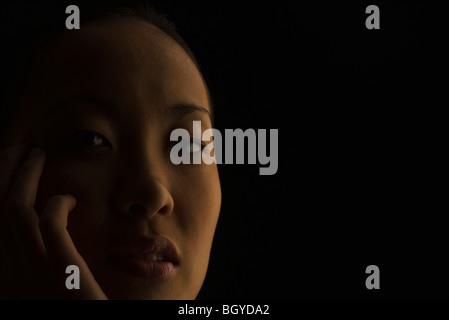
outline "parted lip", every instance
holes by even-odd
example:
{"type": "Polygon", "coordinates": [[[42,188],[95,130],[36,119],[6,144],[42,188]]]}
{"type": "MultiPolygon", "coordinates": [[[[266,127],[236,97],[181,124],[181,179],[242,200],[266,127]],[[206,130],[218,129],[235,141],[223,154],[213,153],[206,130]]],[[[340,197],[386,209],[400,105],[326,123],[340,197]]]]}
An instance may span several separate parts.
{"type": "Polygon", "coordinates": [[[132,258],[137,255],[152,253],[162,254],[164,261],[168,261],[178,266],[180,259],[179,251],[175,244],[169,239],[162,235],[155,235],[153,236],[136,236],[123,239],[112,248],[108,255],[108,259],[123,259],[132,258]]]}

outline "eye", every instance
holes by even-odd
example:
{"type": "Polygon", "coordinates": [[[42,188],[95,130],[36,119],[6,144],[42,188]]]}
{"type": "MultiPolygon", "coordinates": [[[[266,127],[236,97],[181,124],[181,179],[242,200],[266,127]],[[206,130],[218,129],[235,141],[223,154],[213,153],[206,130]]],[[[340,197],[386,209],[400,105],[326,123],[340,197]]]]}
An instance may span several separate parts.
{"type": "Polygon", "coordinates": [[[195,139],[191,139],[190,142],[190,152],[193,153],[199,152],[203,150],[205,146],[203,142],[195,139]]]}
{"type": "Polygon", "coordinates": [[[188,141],[184,140],[184,139],[178,142],[173,143],[170,148],[170,152],[174,145],[182,146],[183,147],[178,150],[178,156],[182,156],[182,152],[187,151],[187,145],[190,146],[188,150],[190,154],[196,153],[201,151],[206,148],[206,145],[201,140],[190,138],[192,139],[186,140],[188,141]]]}
{"type": "Polygon", "coordinates": [[[82,131],[74,134],[67,140],[66,144],[69,146],[79,148],[85,148],[106,147],[110,147],[111,145],[107,139],[100,134],[92,131],[82,131]]]}
{"type": "Polygon", "coordinates": [[[193,153],[199,152],[203,150],[204,149],[206,145],[200,140],[195,139],[191,139],[190,142],[190,152],[193,153]]]}

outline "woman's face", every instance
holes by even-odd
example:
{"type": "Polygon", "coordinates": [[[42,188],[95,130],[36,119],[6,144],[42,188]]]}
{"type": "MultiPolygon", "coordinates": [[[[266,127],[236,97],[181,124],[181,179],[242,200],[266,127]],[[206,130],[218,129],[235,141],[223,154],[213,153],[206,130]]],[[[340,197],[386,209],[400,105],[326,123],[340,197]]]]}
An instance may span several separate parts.
{"type": "Polygon", "coordinates": [[[46,151],[47,159],[40,183],[35,208],[39,215],[50,196],[61,194],[74,194],[78,204],[69,215],[68,230],[77,248],[108,297],[115,299],[194,299],[201,288],[207,269],[212,241],[220,210],[221,194],[217,165],[195,164],[174,165],[170,160],[170,148],[178,142],[170,142],[170,133],[177,128],[185,128],[193,135],[193,120],[201,120],[203,131],[212,127],[208,112],[192,106],[198,106],[210,111],[208,96],[202,77],[190,58],[176,42],[153,25],[134,19],[104,20],[81,26],[80,30],[67,31],[40,51],[28,71],[16,112],[12,119],[6,136],[8,140],[26,132],[46,151]],[[117,261],[128,255],[142,253],[141,249],[149,246],[148,237],[164,236],[174,244],[178,258],[174,273],[145,276],[146,264],[127,265],[117,261]]]}

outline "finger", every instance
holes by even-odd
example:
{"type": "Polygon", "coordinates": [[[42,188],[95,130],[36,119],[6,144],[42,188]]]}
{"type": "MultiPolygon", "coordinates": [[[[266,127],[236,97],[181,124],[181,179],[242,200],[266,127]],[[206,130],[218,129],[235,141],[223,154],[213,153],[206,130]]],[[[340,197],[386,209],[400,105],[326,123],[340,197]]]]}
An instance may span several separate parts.
{"type": "Polygon", "coordinates": [[[31,141],[29,137],[23,135],[18,137],[5,149],[1,150],[0,155],[0,262],[0,286],[5,294],[14,296],[13,293],[15,287],[11,285],[14,279],[18,279],[14,275],[21,273],[21,259],[17,255],[18,250],[14,240],[14,236],[10,229],[4,213],[5,208],[4,203],[9,192],[14,178],[19,167],[25,158],[31,141]]]}
{"type": "Polygon", "coordinates": [[[13,273],[18,271],[18,267],[14,268],[14,261],[16,266],[20,266],[20,264],[16,258],[17,248],[14,244],[13,238],[14,238],[8,226],[4,213],[4,199],[6,198],[9,191],[14,177],[21,163],[25,157],[30,139],[25,136],[21,136],[14,141],[10,146],[0,152],[0,262],[0,287],[4,295],[5,294],[12,294],[11,280],[14,278],[13,273]]]}
{"type": "Polygon", "coordinates": [[[21,277],[15,279],[20,294],[25,294],[25,296],[32,291],[36,294],[45,287],[44,283],[46,282],[45,272],[48,268],[44,244],[39,229],[39,220],[34,208],[34,204],[40,178],[45,162],[45,154],[40,149],[32,149],[25,161],[20,165],[12,182],[12,186],[4,204],[5,213],[9,233],[9,237],[6,249],[10,258],[13,272],[21,277]]]}
{"type": "Polygon", "coordinates": [[[30,152],[27,159],[21,165],[16,175],[11,191],[9,199],[13,203],[15,207],[34,209],[34,205],[36,197],[39,182],[43,169],[46,157],[44,150],[37,148],[33,148],[30,152]]]}
{"type": "Polygon", "coordinates": [[[42,258],[45,254],[45,250],[39,228],[39,219],[34,209],[34,205],[40,177],[44,166],[45,158],[45,154],[42,149],[34,148],[30,152],[28,157],[20,167],[15,178],[12,188],[5,207],[7,214],[7,218],[12,229],[16,242],[20,244],[22,250],[18,250],[20,254],[33,258],[42,258]]]}
{"type": "Polygon", "coordinates": [[[70,195],[61,195],[50,198],[46,207],[40,217],[39,224],[42,236],[49,260],[56,272],[56,280],[60,282],[60,286],[71,298],[80,299],[107,299],[105,295],[93,276],[86,263],[77,250],[67,230],[67,221],[69,212],[72,211],[76,204],[76,199],[70,195]],[[65,288],[66,268],[70,265],[74,265],[79,268],[80,276],[80,290],[69,290],[65,288]]]}
{"type": "Polygon", "coordinates": [[[15,143],[4,150],[1,151],[0,156],[0,201],[4,199],[7,195],[11,187],[12,182],[20,165],[23,161],[26,155],[26,153],[29,147],[30,139],[22,137],[18,139],[15,143]]]}

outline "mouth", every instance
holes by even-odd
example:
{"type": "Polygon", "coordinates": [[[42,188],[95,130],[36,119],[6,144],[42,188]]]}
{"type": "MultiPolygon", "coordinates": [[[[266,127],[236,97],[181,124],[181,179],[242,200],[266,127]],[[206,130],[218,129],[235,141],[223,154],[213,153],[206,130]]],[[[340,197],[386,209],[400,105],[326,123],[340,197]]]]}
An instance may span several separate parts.
{"type": "Polygon", "coordinates": [[[171,278],[176,274],[179,264],[179,253],[175,245],[167,238],[163,236],[155,236],[153,237],[141,237],[125,240],[118,244],[111,253],[107,256],[107,260],[112,266],[118,270],[134,277],[154,281],[167,280],[171,278]]]}
{"type": "Polygon", "coordinates": [[[132,258],[144,260],[149,261],[166,261],[164,258],[163,254],[159,253],[149,253],[147,254],[143,254],[133,255],[129,256],[132,258]]]}

